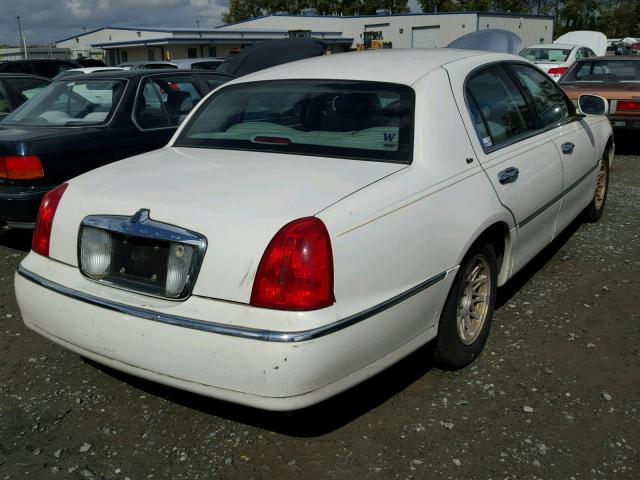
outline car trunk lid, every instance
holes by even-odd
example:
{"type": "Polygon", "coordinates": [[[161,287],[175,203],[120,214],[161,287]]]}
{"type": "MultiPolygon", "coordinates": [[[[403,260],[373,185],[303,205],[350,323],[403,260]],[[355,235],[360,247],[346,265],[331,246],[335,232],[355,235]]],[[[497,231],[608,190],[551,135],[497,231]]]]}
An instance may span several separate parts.
{"type": "Polygon", "coordinates": [[[161,150],[112,164],[74,180],[65,194],[55,220],[50,252],[53,258],[77,266],[76,237],[80,223],[85,216],[98,214],[131,216],[141,209],[148,209],[152,220],[178,226],[204,235],[209,243],[193,294],[248,303],[256,269],[266,246],[279,229],[294,219],[313,215],[358,190],[405,167],[404,164],[255,152],[189,148],[166,148],[161,150]]]}

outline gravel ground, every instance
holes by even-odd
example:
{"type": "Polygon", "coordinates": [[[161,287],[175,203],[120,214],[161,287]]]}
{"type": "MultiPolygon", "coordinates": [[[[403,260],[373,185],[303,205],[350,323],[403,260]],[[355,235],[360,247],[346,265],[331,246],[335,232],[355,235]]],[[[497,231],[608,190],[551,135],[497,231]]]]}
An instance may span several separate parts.
{"type": "Polygon", "coordinates": [[[31,478],[110,479],[240,479],[339,478],[422,479],[640,479],[640,215],[640,146],[632,140],[620,143],[612,172],[607,211],[599,224],[575,224],[500,292],[492,333],[482,356],[470,367],[458,372],[442,371],[431,367],[425,348],[372,380],[320,406],[293,414],[270,414],[219,402],[146,382],[88,362],[34,334],[23,325],[13,294],[12,274],[29,245],[29,237],[15,232],[0,232],[0,480],[31,478]]]}

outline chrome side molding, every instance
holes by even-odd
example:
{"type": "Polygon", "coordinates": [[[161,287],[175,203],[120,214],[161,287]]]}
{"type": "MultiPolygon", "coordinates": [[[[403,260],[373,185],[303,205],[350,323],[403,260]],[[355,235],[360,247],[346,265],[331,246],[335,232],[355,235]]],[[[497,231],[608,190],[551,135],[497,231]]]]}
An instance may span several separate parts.
{"type": "Polygon", "coordinates": [[[443,272],[380,304],[351,316],[317,328],[307,330],[292,332],[275,331],[228,325],[162,313],[100,298],[59,284],[34,273],[25,268],[20,264],[17,269],[17,274],[34,283],[64,296],[92,305],[127,315],[162,323],[212,333],[254,340],[273,342],[301,342],[316,339],[344,329],[361,322],[390,308],[444,280],[447,276],[447,272],[443,272]]]}

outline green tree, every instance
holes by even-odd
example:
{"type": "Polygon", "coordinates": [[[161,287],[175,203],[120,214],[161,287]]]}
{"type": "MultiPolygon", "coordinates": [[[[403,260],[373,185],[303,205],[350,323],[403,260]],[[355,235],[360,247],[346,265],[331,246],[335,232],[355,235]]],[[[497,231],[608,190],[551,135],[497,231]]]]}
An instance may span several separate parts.
{"type": "Polygon", "coordinates": [[[636,0],[619,0],[604,2],[601,7],[600,14],[596,22],[596,29],[603,32],[610,38],[636,37],[640,36],[640,3],[636,0]]]}
{"type": "Polygon", "coordinates": [[[376,10],[381,9],[385,9],[389,10],[393,13],[405,13],[409,12],[409,8],[407,4],[407,0],[363,0],[360,9],[360,14],[375,14],[376,10]]]}
{"type": "Polygon", "coordinates": [[[459,11],[459,5],[456,1],[452,0],[418,0],[418,3],[423,11],[428,13],[433,12],[438,12],[459,11]]]}
{"type": "Polygon", "coordinates": [[[498,12],[523,13],[529,13],[530,9],[529,0],[495,0],[493,3],[493,9],[498,12]]]}
{"type": "Polygon", "coordinates": [[[596,23],[601,9],[600,0],[565,0],[560,15],[560,19],[563,31],[582,30],[592,30],[596,28],[596,23]]]}
{"type": "Polygon", "coordinates": [[[262,14],[262,9],[260,4],[260,0],[230,0],[229,5],[229,10],[223,14],[222,20],[226,23],[233,23],[248,19],[262,14]]]}

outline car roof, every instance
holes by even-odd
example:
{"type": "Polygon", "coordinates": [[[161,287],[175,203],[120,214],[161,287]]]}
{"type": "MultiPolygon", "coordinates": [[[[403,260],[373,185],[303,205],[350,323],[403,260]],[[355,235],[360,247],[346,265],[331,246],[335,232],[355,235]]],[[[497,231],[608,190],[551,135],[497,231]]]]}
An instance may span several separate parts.
{"type": "MultiPolygon", "coordinates": [[[[561,49],[571,49],[575,47],[581,47],[580,45],[567,44],[551,43],[549,44],[541,44],[531,45],[525,48],[540,48],[561,49]]],[[[589,48],[587,47],[582,47],[584,48],[589,48]]]]}
{"type": "Polygon", "coordinates": [[[207,62],[212,61],[223,62],[225,59],[221,57],[202,57],[200,58],[177,59],[172,59],[170,63],[175,63],[173,64],[182,63],[188,63],[207,62]]]}
{"type": "Polygon", "coordinates": [[[629,56],[631,55],[623,56],[619,56],[607,55],[605,56],[600,56],[596,57],[584,58],[576,61],[579,61],[577,62],[596,61],[640,61],[640,56],[629,56]]]}
{"type": "Polygon", "coordinates": [[[90,75],[82,74],[67,77],[54,81],[69,81],[78,80],[87,81],[105,79],[134,79],[144,77],[169,74],[174,75],[185,75],[200,74],[226,76],[231,79],[236,78],[231,75],[219,72],[208,70],[181,70],[173,68],[167,69],[133,70],[97,71],[90,75]]]}
{"type": "Polygon", "coordinates": [[[46,63],[59,62],[63,62],[68,64],[79,65],[76,61],[68,59],[48,58],[27,58],[29,59],[24,59],[6,60],[0,61],[0,64],[5,63],[27,62],[30,63],[46,63]]]}
{"type": "Polygon", "coordinates": [[[0,78],[32,78],[41,80],[45,80],[51,82],[52,80],[48,78],[37,75],[15,72],[0,72],[0,78]]]}
{"type": "Polygon", "coordinates": [[[69,69],[64,72],[72,72],[85,73],[85,74],[101,72],[112,71],[120,71],[124,70],[122,67],[101,66],[97,67],[85,67],[69,69]]]}
{"type": "Polygon", "coordinates": [[[488,61],[513,60],[522,61],[522,57],[514,55],[485,51],[442,48],[438,49],[386,49],[344,53],[326,55],[288,63],[256,72],[242,77],[234,82],[298,79],[312,79],[374,81],[412,85],[430,72],[447,64],[473,57],[484,57],[488,61]]]}
{"type": "Polygon", "coordinates": [[[172,62],[161,60],[154,61],[150,60],[145,60],[147,61],[139,61],[123,62],[118,64],[117,66],[133,66],[151,64],[164,64],[168,65],[172,64],[172,62]]]}

